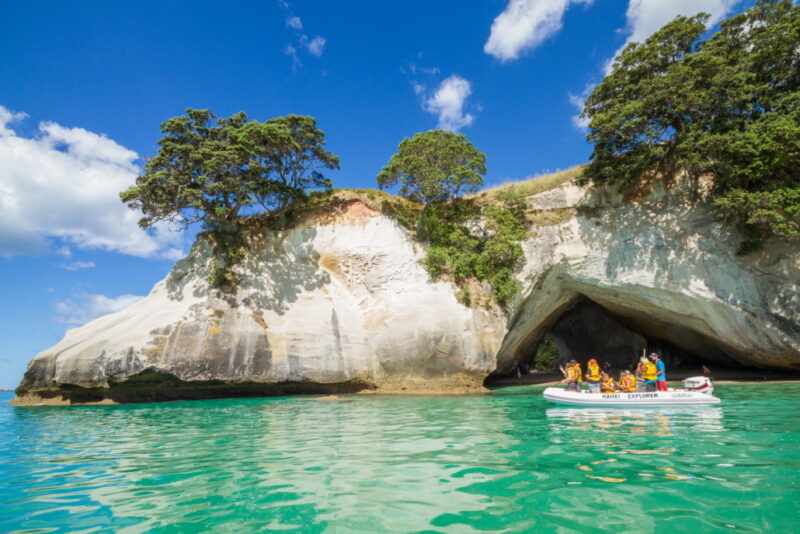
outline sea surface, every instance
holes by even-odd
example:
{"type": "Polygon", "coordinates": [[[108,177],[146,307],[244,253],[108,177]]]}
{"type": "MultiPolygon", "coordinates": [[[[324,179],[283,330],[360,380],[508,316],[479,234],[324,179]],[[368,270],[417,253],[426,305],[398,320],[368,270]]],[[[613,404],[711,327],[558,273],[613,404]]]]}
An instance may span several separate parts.
{"type": "Polygon", "coordinates": [[[672,409],[605,409],[556,407],[543,401],[540,387],[509,388],[478,396],[447,397],[383,396],[308,397],[220,400],[70,408],[9,408],[10,392],[0,395],[0,532],[408,532],[800,532],[800,383],[787,384],[718,386],[722,406],[672,409]]]}

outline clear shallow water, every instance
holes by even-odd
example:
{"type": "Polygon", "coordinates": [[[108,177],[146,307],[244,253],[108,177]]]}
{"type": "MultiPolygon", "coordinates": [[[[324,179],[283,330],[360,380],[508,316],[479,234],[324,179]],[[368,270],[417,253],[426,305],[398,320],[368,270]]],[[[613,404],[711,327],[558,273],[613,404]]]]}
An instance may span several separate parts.
{"type": "Polygon", "coordinates": [[[515,388],[476,397],[427,397],[357,396],[336,402],[312,397],[226,400],[73,408],[12,408],[5,405],[12,394],[0,394],[0,532],[239,532],[272,530],[303,532],[647,531],[652,532],[796,532],[800,526],[800,384],[719,386],[722,407],[624,410],[555,407],[544,402],[537,387],[515,388]]]}

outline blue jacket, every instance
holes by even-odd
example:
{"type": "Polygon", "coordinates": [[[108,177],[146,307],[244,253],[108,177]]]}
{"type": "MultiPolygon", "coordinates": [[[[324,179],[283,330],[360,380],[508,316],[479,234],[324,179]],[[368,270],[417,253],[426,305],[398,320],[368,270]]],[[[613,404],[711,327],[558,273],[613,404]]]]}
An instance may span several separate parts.
{"type": "Polygon", "coordinates": [[[660,381],[666,381],[665,368],[663,361],[659,360],[656,362],[657,376],[657,380],[660,381]]]}

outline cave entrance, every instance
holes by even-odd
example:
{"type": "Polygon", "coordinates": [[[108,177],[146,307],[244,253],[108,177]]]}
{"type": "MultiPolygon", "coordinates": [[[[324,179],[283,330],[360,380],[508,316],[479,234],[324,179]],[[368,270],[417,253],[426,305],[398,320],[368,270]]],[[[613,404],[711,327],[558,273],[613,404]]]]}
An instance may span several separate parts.
{"type": "Polygon", "coordinates": [[[566,291],[557,295],[546,295],[535,305],[528,303],[522,307],[511,328],[498,355],[498,368],[488,380],[516,374],[519,365],[542,371],[551,370],[573,358],[583,364],[590,358],[609,363],[614,374],[623,369],[633,369],[641,355],[656,352],[661,356],[669,370],[698,370],[704,365],[721,365],[735,367],[740,365],[724,344],[680,323],[682,319],[649,314],[611,298],[594,298],[576,291],[566,291]],[[539,369],[549,360],[555,360],[552,369],[539,369]]]}

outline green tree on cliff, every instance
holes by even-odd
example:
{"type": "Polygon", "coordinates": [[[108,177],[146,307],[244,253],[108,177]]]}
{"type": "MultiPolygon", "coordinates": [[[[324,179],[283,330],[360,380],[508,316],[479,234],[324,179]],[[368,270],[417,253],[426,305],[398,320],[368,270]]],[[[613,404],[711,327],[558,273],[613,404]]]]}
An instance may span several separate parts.
{"type": "Polygon", "coordinates": [[[397,151],[377,177],[377,183],[381,189],[400,184],[399,194],[404,197],[427,205],[456,198],[462,193],[474,191],[483,183],[483,176],[486,172],[486,157],[464,135],[442,130],[431,130],[402,140],[397,151]]]}
{"type": "Polygon", "coordinates": [[[166,120],[160,127],[164,135],[160,141],[158,153],[147,161],[142,175],[137,177],[136,184],[120,194],[122,200],[132,208],[142,210],[144,216],[138,223],[145,229],[161,221],[167,221],[184,227],[200,221],[206,229],[223,234],[236,234],[240,228],[240,215],[261,209],[278,210],[305,198],[307,189],[330,189],[331,183],[320,171],[324,169],[339,169],[339,158],[325,149],[324,133],[318,129],[312,117],[293,115],[271,119],[263,122],[248,121],[245,113],[240,112],[227,118],[218,118],[208,110],[187,109],[185,115],[166,120]]]}
{"type": "Polygon", "coordinates": [[[711,193],[719,216],[742,228],[753,244],[771,235],[800,239],[800,53],[800,7],[787,0],[758,0],[753,8],[722,22],[719,31],[706,40],[701,40],[709,16],[678,17],[642,43],[629,44],[615,61],[612,71],[587,99],[583,115],[590,120],[588,139],[595,145],[591,161],[583,176],[597,184],[616,184],[624,187],[645,179],[671,180],[683,172],[696,183],[701,176],[712,177],[711,193]]]}

